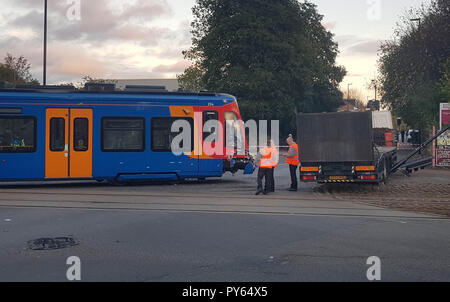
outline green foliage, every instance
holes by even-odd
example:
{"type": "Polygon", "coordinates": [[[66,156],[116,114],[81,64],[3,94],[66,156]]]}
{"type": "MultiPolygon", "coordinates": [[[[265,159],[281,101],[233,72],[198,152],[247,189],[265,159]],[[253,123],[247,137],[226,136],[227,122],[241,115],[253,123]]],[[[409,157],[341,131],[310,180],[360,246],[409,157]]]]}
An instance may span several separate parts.
{"type": "Polygon", "coordinates": [[[206,90],[206,86],[203,82],[203,72],[199,66],[197,65],[192,65],[185,70],[183,74],[179,75],[177,75],[177,78],[180,88],[184,90],[188,90],[196,92],[206,90]]]}
{"type": "Polygon", "coordinates": [[[30,72],[31,67],[27,60],[23,55],[17,58],[8,53],[4,59],[4,63],[0,63],[0,81],[6,82],[13,86],[27,84],[33,85],[37,85],[40,83],[33,78],[30,72]]]}
{"type": "Polygon", "coordinates": [[[446,101],[450,102],[450,57],[447,61],[444,75],[441,82],[441,95],[443,100],[448,100],[446,101]]]}
{"type": "Polygon", "coordinates": [[[397,37],[394,41],[387,41],[382,45],[379,64],[381,88],[383,95],[383,103],[393,110],[394,114],[401,117],[411,126],[418,129],[429,130],[433,125],[437,125],[439,117],[439,103],[449,101],[448,81],[450,50],[450,2],[443,0],[434,0],[429,7],[423,7],[417,11],[411,11],[402,24],[398,26],[396,33],[397,37]],[[421,20],[420,24],[412,23],[410,19],[419,15],[421,20]]]}
{"type": "Polygon", "coordinates": [[[293,120],[295,111],[312,112],[333,111],[341,104],[342,95],[338,87],[346,73],[343,67],[336,66],[335,62],[339,47],[333,40],[333,35],[322,26],[322,16],[318,14],[316,6],[308,2],[300,3],[295,0],[198,0],[193,10],[194,20],[192,24],[193,44],[192,48],[183,54],[195,64],[179,77],[183,87],[205,88],[211,91],[226,92],[234,95],[238,98],[244,119],[280,119],[283,133],[293,133],[293,120]]]}

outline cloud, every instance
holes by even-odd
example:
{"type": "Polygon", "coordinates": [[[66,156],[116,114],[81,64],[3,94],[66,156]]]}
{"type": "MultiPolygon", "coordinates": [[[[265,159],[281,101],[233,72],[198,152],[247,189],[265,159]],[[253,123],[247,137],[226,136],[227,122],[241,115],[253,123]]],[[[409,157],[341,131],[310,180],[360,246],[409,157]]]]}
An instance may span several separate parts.
{"type": "Polygon", "coordinates": [[[330,31],[335,29],[337,25],[337,22],[335,21],[333,22],[328,22],[323,24],[323,25],[325,28],[326,29],[330,31]]]}
{"type": "Polygon", "coordinates": [[[116,29],[114,34],[109,38],[114,39],[132,41],[140,41],[142,45],[147,45],[151,44],[154,45],[159,43],[157,42],[171,33],[168,29],[153,27],[152,28],[136,25],[128,24],[124,24],[126,25],[121,26],[116,29]]]}
{"type": "MultiPolygon", "coordinates": [[[[16,36],[8,36],[0,40],[1,50],[2,51],[7,52],[11,49],[16,48],[22,44],[23,42],[24,41],[20,38],[16,36]]],[[[2,55],[1,52],[0,55],[2,55]]]]}
{"type": "Polygon", "coordinates": [[[95,77],[102,77],[106,72],[107,68],[102,63],[100,59],[93,57],[87,50],[79,49],[63,44],[58,44],[52,46],[49,50],[49,61],[48,65],[49,73],[58,74],[63,74],[68,76],[81,77],[85,75],[89,75],[95,77]]]}
{"type": "Polygon", "coordinates": [[[14,5],[19,7],[22,8],[30,9],[31,8],[38,8],[42,9],[43,7],[43,1],[33,0],[23,0],[19,1],[15,1],[14,5]]]}
{"type": "Polygon", "coordinates": [[[365,37],[361,37],[356,35],[340,35],[335,38],[337,42],[341,51],[341,56],[356,56],[354,55],[363,56],[376,56],[380,47],[381,43],[379,40],[369,39],[365,37]]]}
{"type": "Polygon", "coordinates": [[[37,30],[39,29],[39,30],[43,28],[44,21],[44,17],[43,13],[37,10],[33,10],[31,11],[30,11],[25,14],[19,16],[11,21],[10,21],[8,25],[20,28],[29,28],[37,30]]]}
{"type": "Polygon", "coordinates": [[[335,37],[335,40],[338,42],[339,46],[343,48],[351,46],[355,44],[360,43],[366,40],[366,39],[363,38],[355,35],[339,35],[335,37]]]}
{"type": "MultiPolygon", "coordinates": [[[[80,20],[70,20],[67,15],[71,5],[64,1],[50,1],[48,10],[49,12],[49,21],[48,30],[50,39],[70,41],[79,40],[91,42],[114,40],[132,40],[142,43],[155,43],[155,41],[162,32],[171,32],[167,29],[157,28],[154,26],[149,26],[148,23],[157,19],[171,14],[171,9],[165,0],[157,0],[149,1],[139,0],[131,4],[121,4],[117,2],[104,0],[96,0],[94,1],[81,1],[80,20]]],[[[31,28],[38,32],[42,32],[43,22],[42,2],[39,6],[29,6],[33,8],[27,12],[7,21],[6,26],[18,28],[31,28]]],[[[25,3],[34,3],[39,1],[33,1],[29,0],[25,3]]],[[[19,6],[24,5],[21,2],[19,6]]]]}
{"type": "Polygon", "coordinates": [[[160,65],[154,68],[153,71],[154,72],[169,73],[176,73],[178,74],[183,72],[187,67],[191,65],[192,64],[187,61],[183,60],[184,61],[180,61],[173,64],[167,65],[160,65]]]}
{"type": "MultiPolygon", "coordinates": [[[[182,72],[188,63],[183,61],[182,50],[190,48],[190,22],[186,20],[172,21],[173,11],[166,0],[131,0],[126,2],[117,0],[81,0],[81,20],[68,20],[67,11],[70,6],[66,0],[49,1],[48,35],[48,83],[79,82],[82,76],[88,75],[99,78],[127,78],[173,77],[182,72]]],[[[7,16],[0,14],[0,21],[3,33],[0,37],[0,58],[8,52],[16,56],[24,55],[31,63],[33,75],[41,81],[43,58],[43,1],[33,0],[24,0],[18,1],[0,0],[0,5],[7,5],[7,16]]]]}
{"type": "Polygon", "coordinates": [[[368,40],[369,41],[362,42],[352,46],[346,49],[346,52],[358,54],[376,55],[380,47],[381,43],[380,41],[368,40]]]}
{"type": "Polygon", "coordinates": [[[161,16],[162,15],[170,14],[171,10],[166,1],[150,1],[140,0],[134,5],[127,5],[124,11],[119,17],[124,20],[135,19],[148,20],[149,17],[161,16]]]}

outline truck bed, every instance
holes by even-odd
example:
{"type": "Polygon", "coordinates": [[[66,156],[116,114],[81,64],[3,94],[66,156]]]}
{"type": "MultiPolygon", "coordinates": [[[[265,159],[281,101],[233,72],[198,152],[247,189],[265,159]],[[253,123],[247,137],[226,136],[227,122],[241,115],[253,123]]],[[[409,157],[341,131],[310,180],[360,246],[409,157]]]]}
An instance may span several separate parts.
{"type": "Polygon", "coordinates": [[[341,113],[297,114],[297,121],[298,141],[300,149],[301,162],[353,162],[358,161],[362,162],[369,161],[373,161],[374,157],[373,146],[372,121],[372,114],[369,112],[345,112],[341,113]]]}
{"type": "Polygon", "coordinates": [[[388,146],[375,146],[371,112],[345,112],[341,113],[297,114],[298,139],[300,150],[300,157],[302,165],[300,173],[301,182],[335,183],[366,182],[373,183],[385,181],[391,168],[397,157],[396,147],[388,146]]]}

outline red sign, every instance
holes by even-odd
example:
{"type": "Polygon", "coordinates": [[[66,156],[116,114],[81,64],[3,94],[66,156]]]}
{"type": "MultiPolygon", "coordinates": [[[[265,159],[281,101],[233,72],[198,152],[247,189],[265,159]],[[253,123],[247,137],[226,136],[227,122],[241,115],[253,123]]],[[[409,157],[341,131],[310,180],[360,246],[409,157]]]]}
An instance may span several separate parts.
{"type": "Polygon", "coordinates": [[[450,146],[438,146],[436,152],[436,166],[441,167],[450,167],[450,146]]]}
{"type": "MultiPolygon", "coordinates": [[[[436,154],[436,166],[441,167],[450,167],[450,130],[443,134],[437,139],[436,154]]],[[[450,124],[450,103],[442,103],[440,107],[440,118],[442,127],[450,124]]]]}
{"type": "Polygon", "coordinates": [[[441,122],[442,126],[445,125],[449,125],[450,123],[450,104],[443,103],[442,105],[441,103],[441,111],[440,109],[441,115],[441,122]]]}
{"type": "Polygon", "coordinates": [[[442,124],[445,125],[449,125],[450,123],[450,110],[443,110],[442,113],[442,124]]]}

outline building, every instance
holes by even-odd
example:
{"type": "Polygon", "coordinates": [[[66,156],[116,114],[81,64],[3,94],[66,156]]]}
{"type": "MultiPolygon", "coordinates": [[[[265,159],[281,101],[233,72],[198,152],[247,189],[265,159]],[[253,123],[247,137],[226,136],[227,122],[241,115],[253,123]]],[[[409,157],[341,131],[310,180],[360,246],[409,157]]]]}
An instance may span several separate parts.
{"type": "Polygon", "coordinates": [[[165,86],[167,91],[178,91],[180,87],[177,79],[112,79],[116,84],[116,89],[124,90],[127,85],[133,85],[154,86],[165,86]]]}

